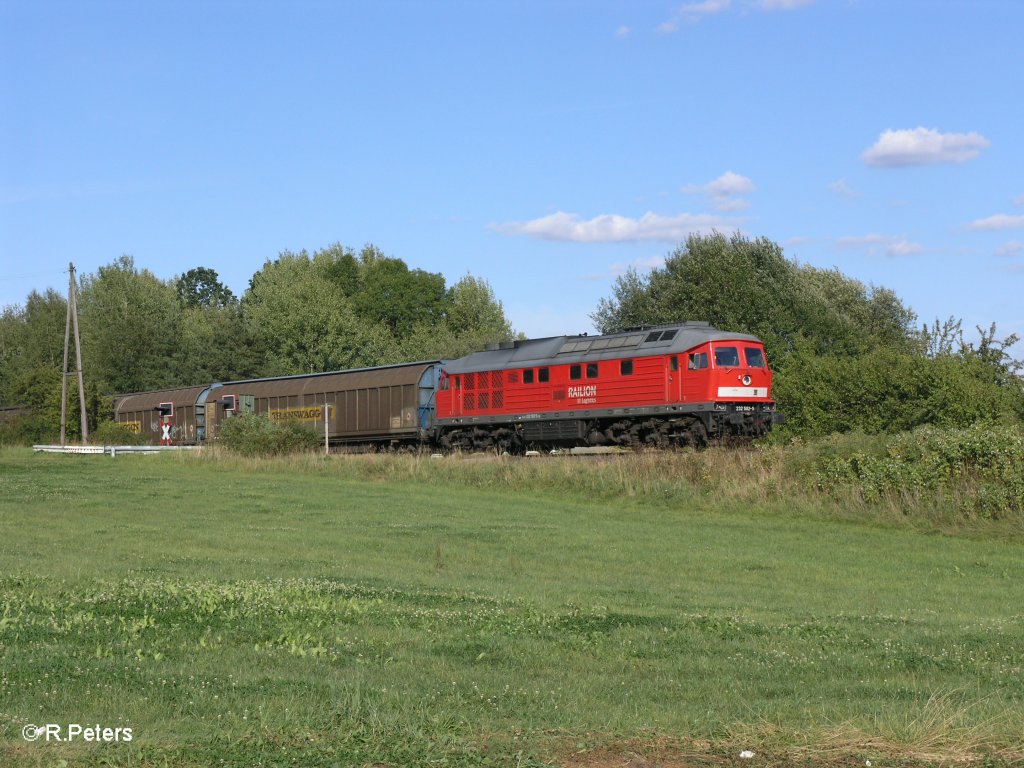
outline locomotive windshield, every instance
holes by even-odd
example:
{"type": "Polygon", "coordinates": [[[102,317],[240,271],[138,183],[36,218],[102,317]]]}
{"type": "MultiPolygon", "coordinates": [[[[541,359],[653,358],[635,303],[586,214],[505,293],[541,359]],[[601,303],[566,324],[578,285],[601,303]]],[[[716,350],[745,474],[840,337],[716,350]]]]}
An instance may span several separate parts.
{"type": "Polygon", "coordinates": [[[739,366],[739,358],[737,348],[733,346],[725,346],[721,347],[715,347],[714,353],[716,366],[723,367],[735,367],[739,366]]]}
{"type": "Polygon", "coordinates": [[[765,359],[762,350],[756,347],[746,347],[744,350],[747,366],[754,368],[766,368],[765,359]]]}

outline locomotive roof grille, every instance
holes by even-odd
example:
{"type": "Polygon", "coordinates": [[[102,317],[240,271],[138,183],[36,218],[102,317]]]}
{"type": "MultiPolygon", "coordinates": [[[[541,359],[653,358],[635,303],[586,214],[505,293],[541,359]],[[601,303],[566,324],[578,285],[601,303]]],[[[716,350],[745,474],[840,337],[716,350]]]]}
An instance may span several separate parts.
{"type": "Polygon", "coordinates": [[[573,353],[580,353],[592,350],[616,349],[635,346],[643,340],[643,334],[637,334],[624,337],[600,337],[578,341],[569,341],[563,344],[558,354],[573,353]]]}

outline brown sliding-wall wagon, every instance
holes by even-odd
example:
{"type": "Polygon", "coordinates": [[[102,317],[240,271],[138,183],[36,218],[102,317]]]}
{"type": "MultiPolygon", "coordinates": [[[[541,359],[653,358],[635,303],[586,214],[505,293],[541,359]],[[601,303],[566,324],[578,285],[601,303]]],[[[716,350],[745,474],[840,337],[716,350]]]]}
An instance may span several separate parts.
{"type": "Polygon", "coordinates": [[[438,361],[422,362],[345,371],[226,382],[210,385],[121,396],[115,400],[115,420],[133,431],[152,436],[152,442],[167,444],[198,444],[215,437],[225,420],[244,414],[262,414],[272,420],[298,422],[324,436],[325,420],[330,443],[365,443],[385,447],[422,442],[432,421],[438,368],[438,361]],[[163,428],[170,420],[170,439],[168,443],[163,428]]]}

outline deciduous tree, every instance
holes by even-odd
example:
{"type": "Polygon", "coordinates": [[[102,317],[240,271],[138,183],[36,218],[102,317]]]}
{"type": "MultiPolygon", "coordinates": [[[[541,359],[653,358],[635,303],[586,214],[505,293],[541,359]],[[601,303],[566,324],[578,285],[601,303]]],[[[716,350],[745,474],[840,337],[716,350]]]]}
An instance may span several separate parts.
{"type": "Polygon", "coordinates": [[[173,284],[159,279],[148,270],[136,268],[133,257],[125,255],[109,265],[100,267],[96,274],[82,275],[79,293],[79,302],[84,364],[87,377],[98,383],[102,391],[129,392],[160,388],[176,380],[171,366],[180,329],[182,310],[173,284]]]}

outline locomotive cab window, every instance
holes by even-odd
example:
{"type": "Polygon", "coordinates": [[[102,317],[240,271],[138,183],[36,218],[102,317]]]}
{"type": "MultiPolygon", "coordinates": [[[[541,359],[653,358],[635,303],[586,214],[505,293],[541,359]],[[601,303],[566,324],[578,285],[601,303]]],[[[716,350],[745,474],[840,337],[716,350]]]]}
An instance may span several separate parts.
{"type": "Polygon", "coordinates": [[[620,375],[624,376],[628,376],[633,374],[633,360],[621,360],[620,363],[620,375]]]}
{"type": "Polygon", "coordinates": [[[527,369],[523,371],[522,380],[524,384],[533,384],[535,376],[533,369],[527,369]]]}
{"type": "Polygon", "coordinates": [[[764,356],[762,351],[760,348],[750,347],[745,347],[744,352],[747,366],[754,368],[765,368],[766,366],[764,356]]]}
{"type": "Polygon", "coordinates": [[[440,390],[445,391],[449,390],[449,378],[446,376],[442,376],[440,380],[439,385],[440,390]]]}
{"type": "Polygon", "coordinates": [[[538,381],[541,383],[547,383],[549,380],[549,369],[546,367],[538,369],[538,381]]]}
{"type": "Polygon", "coordinates": [[[599,369],[597,363],[588,363],[586,367],[586,378],[589,379],[597,378],[599,369]]]}
{"type": "Polygon", "coordinates": [[[670,370],[675,372],[679,370],[679,361],[677,356],[671,356],[669,361],[670,365],[670,370]]]}
{"type": "Polygon", "coordinates": [[[570,366],[570,380],[578,380],[582,378],[582,372],[581,365],[577,364],[570,366]]]}
{"type": "Polygon", "coordinates": [[[455,378],[455,389],[457,390],[461,390],[461,377],[457,376],[455,378]]]}
{"type": "Polygon", "coordinates": [[[739,359],[737,347],[727,346],[724,347],[718,347],[714,348],[715,364],[718,367],[735,367],[739,366],[739,359]]]}
{"type": "Polygon", "coordinates": [[[708,359],[706,351],[699,353],[692,353],[688,355],[688,370],[695,370],[706,369],[708,366],[708,359]]]}

